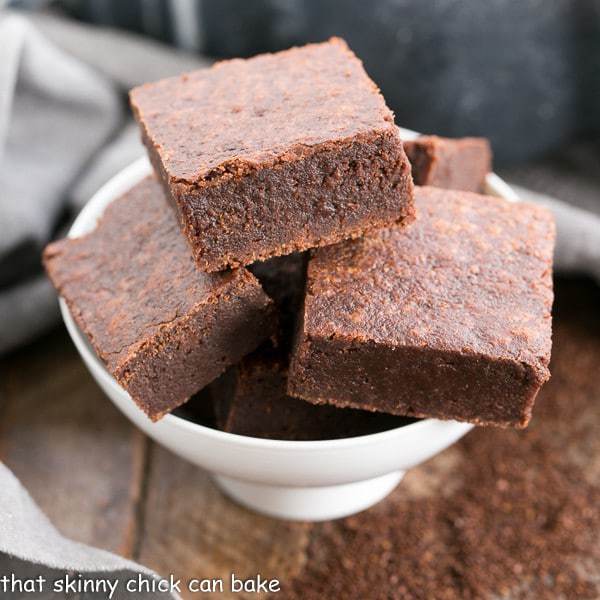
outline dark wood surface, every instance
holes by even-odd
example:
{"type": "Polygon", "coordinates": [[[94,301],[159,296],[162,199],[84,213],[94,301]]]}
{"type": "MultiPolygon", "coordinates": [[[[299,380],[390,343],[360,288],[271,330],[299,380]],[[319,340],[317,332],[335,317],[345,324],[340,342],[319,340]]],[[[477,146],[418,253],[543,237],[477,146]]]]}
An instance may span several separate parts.
{"type": "Polygon", "coordinates": [[[585,511],[600,490],[600,292],[591,282],[559,280],[557,287],[552,379],[540,396],[531,429],[520,433],[482,429],[411,473],[388,499],[363,515],[327,524],[308,525],[282,522],[255,515],[224,498],[206,474],[148,440],[117,411],[92,380],[62,327],[0,362],[0,458],[16,474],[57,527],[67,536],[136,559],[163,574],[174,573],[179,577],[228,577],[232,571],[242,577],[259,573],[281,579],[286,592],[277,597],[366,597],[360,583],[373,572],[372,597],[427,597],[528,597],[527,589],[537,597],[600,597],[600,542],[591,545],[583,537],[573,549],[557,542],[565,532],[574,538],[585,530],[600,540],[600,522],[585,511]],[[524,528],[525,508],[503,513],[502,492],[513,480],[529,495],[528,480],[540,486],[540,498],[548,496],[548,487],[557,485],[554,504],[540,502],[537,511],[558,511],[551,529],[532,529],[535,518],[524,528]],[[467,482],[485,478],[491,494],[476,505],[493,506],[470,525],[448,521],[448,516],[466,510],[475,519],[475,488],[467,482]],[[501,474],[502,457],[516,453],[523,452],[523,464],[512,461],[501,474]],[[478,584],[471,575],[490,569],[489,585],[478,584]],[[536,568],[523,559],[534,545],[540,561],[536,568]],[[470,539],[476,524],[483,529],[481,546],[470,539]],[[365,563],[361,557],[385,556],[392,550],[393,558],[365,563]],[[562,582],[546,559],[571,578],[562,582]],[[552,558],[560,553],[570,557],[568,564],[552,558]],[[568,473],[562,477],[558,464],[568,466],[568,473]],[[455,560],[449,577],[448,556],[455,560]],[[543,593],[535,586],[545,577],[543,593]],[[436,522],[435,537],[427,537],[436,522]],[[574,509],[573,498],[581,499],[574,509]]]}

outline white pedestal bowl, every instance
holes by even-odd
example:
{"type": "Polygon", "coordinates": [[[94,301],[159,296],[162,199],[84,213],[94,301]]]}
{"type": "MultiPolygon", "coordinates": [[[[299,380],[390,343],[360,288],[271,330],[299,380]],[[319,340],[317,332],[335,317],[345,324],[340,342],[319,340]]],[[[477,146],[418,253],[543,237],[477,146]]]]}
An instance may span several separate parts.
{"type": "MultiPolygon", "coordinates": [[[[73,320],[65,302],[61,298],[60,307],[68,330],[80,354],[95,379],[115,405],[134,423],[150,437],[176,454],[212,473],[218,486],[239,503],[256,511],[279,518],[316,521],[343,517],[368,508],[382,499],[394,489],[407,470],[425,461],[454,443],[472,428],[469,424],[431,419],[425,419],[403,427],[375,434],[346,439],[308,442],[265,440],[222,432],[190,422],[174,415],[168,415],[156,423],[152,423],[106,370],[73,320]]],[[[107,205],[152,171],[148,161],[144,158],[130,165],[99,190],[81,212],[68,234],[73,238],[92,230],[107,205]]],[[[514,192],[493,173],[487,179],[488,192],[515,201],[514,192]]],[[[413,132],[403,131],[405,139],[413,136],[413,132]]]]}

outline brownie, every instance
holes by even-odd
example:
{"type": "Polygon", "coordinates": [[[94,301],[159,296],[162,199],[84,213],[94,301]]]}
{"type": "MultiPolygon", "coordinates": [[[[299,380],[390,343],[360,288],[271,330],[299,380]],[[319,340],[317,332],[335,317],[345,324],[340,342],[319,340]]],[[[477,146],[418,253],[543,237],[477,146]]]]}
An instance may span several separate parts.
{"type": "Polygon", "coordinates": [[[183,230],[190,243],[199,266],[205,271],[214,271],[359,236],[384,225],[408,223],[413,217],[412,182],[409,163],[392,115],[376,85],[369,79],[362,65],[341,39],[249,58],[224,61],[205,69],[137,87],[130,92],[131,104],[153,164],[177,210],[183,230]]]}
{"type": "Polygon", "coordinates": [[[412,166],[412,172],[414,184],[424,186],[433,186],[442,188],[478,192],[482,191],[486,175],[492,170],[492,154],[490,145],[488,140],[484,138],[470,137],[455,139],[432,136],[422,136],[414,140],[404,142],[404,148],[412,166]]]}
{"type": "Polygon", "coordinates": [[[252,274],[244,269],[214,274],[200,273],[158,182],[150,176],[109,205],[94,231],[81,238],[63,240],[50,244],[44,252],[44,262],[50,278],[60,294],[66,301],[74,318],[109,371],[151,419],[156,420],[185,401],[228,367],[256,348],[274,329],[272,303],[252,274]]]}
{"type": "Polygon", "coordinates": [[[418,219],[405,231],[390,227],[364,238],[317,250],[309,262],[303,321],[296,340],[287,393],[317,403],[382,411],[395,414],[458,420],[481,424],[524,427],[528,424],[537,392],[549,376],[548,364],[551,350],[552,258],[555,230],[552,214],[542,207],[465,192],[417,186],[415,194],[418,219]]]}
{"type": "Polygon", "coordinates": [[[600,599],[600,435],[600,390],[597,384],[597,367],[600,363],[600,288],[589,280],[559,279],[556,285],[557,301],[554,313],[554,347],[552,359],[552,379],[541,391],[534,420],[526,431],[478,428],[447,450],[408,472],[400,486],[387,498],[369,510],[347,518],[313,525],[304,552],[302,568],[282,577],[282,594],[287,599],[313,600],[323,598],[409,600],[492,600],[515,600],[600,599]]]}
{"type": "Polygon", "coordinates": [[[262,438],[301,441],[347,438],[379,432],[411,423],[413,419],[349,408],[339,408],[332,406],[318,406],[300,399],[290,397],[286,394],[287,366],[285,357],[267,348],[248,356],[238,365],[231,368],[210,386],[218,427],[227,432],[262,438]]]}

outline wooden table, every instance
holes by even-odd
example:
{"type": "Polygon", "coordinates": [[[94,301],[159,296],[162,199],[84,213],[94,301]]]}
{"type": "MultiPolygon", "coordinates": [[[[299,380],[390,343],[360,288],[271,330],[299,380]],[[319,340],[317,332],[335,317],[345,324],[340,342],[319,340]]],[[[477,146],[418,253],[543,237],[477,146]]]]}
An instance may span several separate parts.
{"type": "MultiPolygon", "coordinates": [[[[0,362],[0,458],[17,475],[52,521],[66,536],[133,558],[165,575],[172,572],[186,580],[192,577],[228,577],[232,571],[242,577],[259,573],[281,579],[284,585],[296,578],[301,582],[305,572],[314,570],[315,552],[310,543],[339,526],[340,536],[351,523],[369,523],[394,507],[408,507],[407,502],[433,494],[442,481],[455,481],[461,454],[467,452],[474,436],[506,434],[484,430],[467,436],[467,440],[410,473],[392,496],[378,507],[353,520],[332,525],[290,524],[255,515],[224,498],[205,473],[158,446],[133,427],[111,404],[91,378],[62,327],[0,362]]],[[[547,436],[562,436],[552,415],[546,416],[544,406],[574,401],[573,427],[593,426],[600,439],[600,294],[594,284],[583,281],[560,281],[558,287],[552,381],[540,396],[532,430],[547,436]],[[581,424],[580,406],[586,406],[587,423],[581,424]]],[[[582,461],[592,484],[600,486],[600,447],[581,434],[582,443],[568,439],[575,460],[582,461]]],[[[431,559],[395,541],[393,532],[389,540],[418,569],[431,559]]],[[[443,597],[459,597],[471,583],[461,574],[443,597]]],[[[329,568],[334,580],[343,572],[343,566],[329,568]]],[[[329,564],[337,565],[334,555],[321,557],[329,564]]],[[[345,597],[354,596],[350,587],[345,597]]],[[[568,421],[562,429],[570,432],[568,421]]],[[[600,578],[596,583],[600,597],[600,578]]]]}

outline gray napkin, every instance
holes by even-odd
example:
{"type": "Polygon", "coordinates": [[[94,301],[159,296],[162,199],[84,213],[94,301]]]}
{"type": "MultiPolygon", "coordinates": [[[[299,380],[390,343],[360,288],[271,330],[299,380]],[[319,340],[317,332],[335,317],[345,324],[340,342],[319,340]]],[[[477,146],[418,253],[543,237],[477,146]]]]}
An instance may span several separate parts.
{"type": "Polygon", "coordinates": [[[13,600],[30,598],[56,600],[71,597],[93,600],[107,599],[112,588],[111,600],[129,600],[134,597],[148,600],[180,598],[177,593],[146,592],[128,593],[126,585],[136,586],[139,577],[150,582],[159,580],[158,575],[143,567],[113,554],[65,539],[51,524],[18,481],[6,467],[0,463],[0,576],[8,578],[6,582],[0,581],[0,597],[13,600]],[[86,585],[88,591],[77,595],[66,595],[63,590],[69,584],[79,586],[86,585]],[[40,577],[45,579],[37,584],[28,583],[28,580],[36,580],[40,577]],[[37,586],[28,589],[31,584],[37,586]]]}
{"type": "Polygon", "coordinates": [[[547,195],[535,192],[514,184],[512,186],[521,199],[544,205],[553,211],[558,225],[554,266],[556,272],[567,273],[587,274],[593,276],[600,284],[600,215],[591,212],[559,201],[547,195]]]}
{"type": "Polygon", "coordinates": [[[584,141],[571,144],[555,156],[524,165],[501,170],[500,174],[510,182],[513,188],[522,199],[543,204],[552,210],[557,222],[557,242],[555,256],[555,270],[559,273],[569,273],[590,275],[600,284],[600,144],[596,141],[584,141]]]}
{"type": "Polygon", "coordinates": [[[121,120],[123,109],[113,88],[109,82],[51,44],[27,21],[14,15],[0,16],[0,39],[2,43],[0,54],[0,324],[0,353],[35,334],[41,328],[55,321],[56,311],[50,288],[39,276],[39,254],[65,207],[64,200],[70,183],[79,176],[85,164],[102,144],[106,143],[121,120]]]}
{"type": "Polygon", "coordinates": [[[0,354],[28,341],[58,321],[56,297],[40,268],[40,253],[60,225],[64,226],[97,189],[119,170],[143,154],[138,132],[131,122],[126,103],[126,90],[141,82],[163,77],[202,66],[206,61],[133,35],[82,25],[48,15],[23,16],[13,11],[0,11],[0,354]]]}

